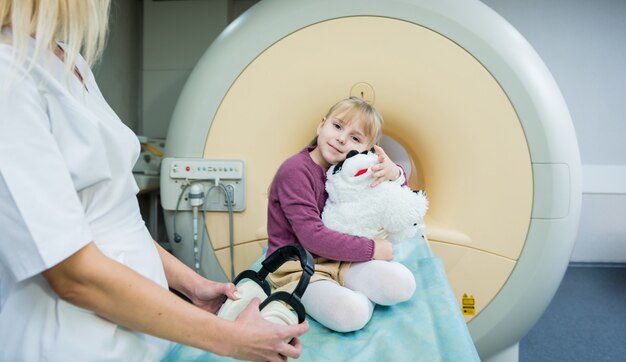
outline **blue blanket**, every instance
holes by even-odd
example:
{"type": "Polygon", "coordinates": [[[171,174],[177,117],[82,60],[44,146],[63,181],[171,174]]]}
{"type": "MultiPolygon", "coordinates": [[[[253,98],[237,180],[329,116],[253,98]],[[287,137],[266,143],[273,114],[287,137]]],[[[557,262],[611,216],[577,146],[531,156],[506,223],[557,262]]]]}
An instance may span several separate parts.
{"type": "MultiPolygon", "coordinates": [[[[376,306],[372,319],[361,331],[347,333],[339,333],[329,330],[309,317],[310,331],[301,337],[303,349],[300,361],[476,361],[480,361],[457,303],[447,280],[443,266],[439,258],[435,256],[422,237],[414,237],[395,246],[394,259],[404,264],[414,273],[416,280],[416,291],[411,300],[394,306],[376,306]]],[[[163,361],[233,361],[233,359],[221,357],[185,345],[176,345],[163,361]]],[[[260,270],[260,259],[250,268],[260,270]]]]}

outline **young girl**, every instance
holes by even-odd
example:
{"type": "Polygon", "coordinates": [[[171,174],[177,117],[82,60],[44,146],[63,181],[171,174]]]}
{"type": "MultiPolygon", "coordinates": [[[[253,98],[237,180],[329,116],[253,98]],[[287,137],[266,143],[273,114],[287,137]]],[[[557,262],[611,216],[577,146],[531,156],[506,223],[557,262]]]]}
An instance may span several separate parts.
{"type": "MultiPolygon", "coordinates": [[[[372,167],[373,173],[372,187],[387,181],[405,183],[402,169],[391,161],[381,148],[375,145],[381,138],[382,118],[372,106],[359,98],[352,97],[336,103],[318,125],[316,137],[308,147],[285,161],[278,170],[270,188],[268,210],[268,230],[269,240],[268,255],[278,248],[290,243],[299,243],[316,257],[315,273],[302,300],[308,314],[325,326],[339,332],[349,332],[363,328],[371,318],[374,304],[391,305],[408,300],[415,290],[415,281],[411,272],[401,264],[392,261],[392,243],[383,239],[371,239],[344,234],[326,228],[321,219],[321,213],[328,196],[325,190],[326,172],[330,166],[344,160],[350,150],[364,151],[374,147],[380,161],[372,167]]],[[[269,277],[275,289],[291,290],[300,277],[301,271],[298,262],[288,262],[269,277]]]]}

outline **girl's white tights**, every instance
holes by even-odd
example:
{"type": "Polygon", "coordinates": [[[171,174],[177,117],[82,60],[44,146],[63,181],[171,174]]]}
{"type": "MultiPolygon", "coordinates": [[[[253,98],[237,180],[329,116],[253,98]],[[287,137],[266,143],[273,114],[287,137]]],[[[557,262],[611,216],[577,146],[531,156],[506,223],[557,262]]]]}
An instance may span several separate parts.
{"type": "Polygon", "coordinates": [[[384,305],[391,305],[405,301],[411,298],[415,290],[415,280],[411,272],[402,263],[374,260],[366,262],[352,264],[346,276],[345,286],[341,286],[334,282],[326,280],[321,280],[310,284],[303,296],[302,302],[308,314],[321,324],[333,330],[340,332],[356,331],[364,327],[371,318],[374,307],[374,303],[384,305]]]}
{"type": "Polygon", "coordinates": [[[354,291],[339,285],[333,281],[325,280],[321,280],[310,284],[309,285],[301,300],[308,314],[321,324],[329,328],[338,332],[348,332],[358,330],[364,327],[371,318],[374,307],[374,305],[363,293],[354,291]]]}

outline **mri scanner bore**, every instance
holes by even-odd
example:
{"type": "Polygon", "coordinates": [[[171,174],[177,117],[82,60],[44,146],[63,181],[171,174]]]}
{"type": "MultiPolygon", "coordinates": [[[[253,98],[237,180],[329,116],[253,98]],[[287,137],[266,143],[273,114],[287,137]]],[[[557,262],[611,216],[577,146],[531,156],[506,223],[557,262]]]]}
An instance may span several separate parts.
{"type": "MultiPolygon", "coordinates": [[[[172,168],[183,161],[206,163],[241,160],[243,178],[220,178],[220,183],[232,183],[235,197],[245,198],[245,206],[232,214],[233,233],[229,231],[229,212],[210,211],[201,220],[207,234],[200,260],[200,272],[213,278],[228,280],[229,270],[240,271],[249,267],[262,253],[267,241],[267,189],[280,163],[308,143],[311,132],[330,103],[354,94],[372,102],[385,118],[384,132],[390,143],[398,144],[398,154],[405,154],[410,187],[427,191],[431,207],[425,220],[431,249],[443,260],[449,281],[482,360],[517,360],[518,343],[544,311],[561,280],[572,249],[580,211],[581,175],[578,148],[570,116],[556,83],[538,55],[512,26],[479,1],[438,1],[406,0],[376,1],[261,1],[230,25],[205,52],[188,79],[172,117],[161,175],[166,223],[172,241],[174,220],[182,242],[173,244],[174,254],[190,265],[194,264],[192,213],[186,203],[176,212],[175,203],[187,181],[172,182],[172,168]]],[[[396,162],[400,157],[385,148],[396,162]]]]}

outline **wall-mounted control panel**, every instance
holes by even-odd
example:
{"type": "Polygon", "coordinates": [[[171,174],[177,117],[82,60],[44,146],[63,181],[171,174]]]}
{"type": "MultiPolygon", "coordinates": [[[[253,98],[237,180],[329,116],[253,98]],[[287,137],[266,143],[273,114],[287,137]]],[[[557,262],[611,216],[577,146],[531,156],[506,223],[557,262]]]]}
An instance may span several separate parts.
{"type": "Polygon", "coordinates": [[[241,160],[230,160],[220,159],[216,160],[195,158],[165,158],[162,163],[161,174],[161,201],[164,209],[174,211],[191,211],[189,200],[190,185],[197,182],[203,186],[204,194],[204,202],[202,208],[208,211],[219,211],[228,212],[229,201],[233,211],[240,212],[245,210],[245,163],[241,160]]]}
{"type": "Polygon", "coordinates": [[[220,160],[174,159],[169,168],[169,174],[171,178],[178,179],[201,180],[239,180],[243,179],[244,163],[240,160],[220,160]]]}

